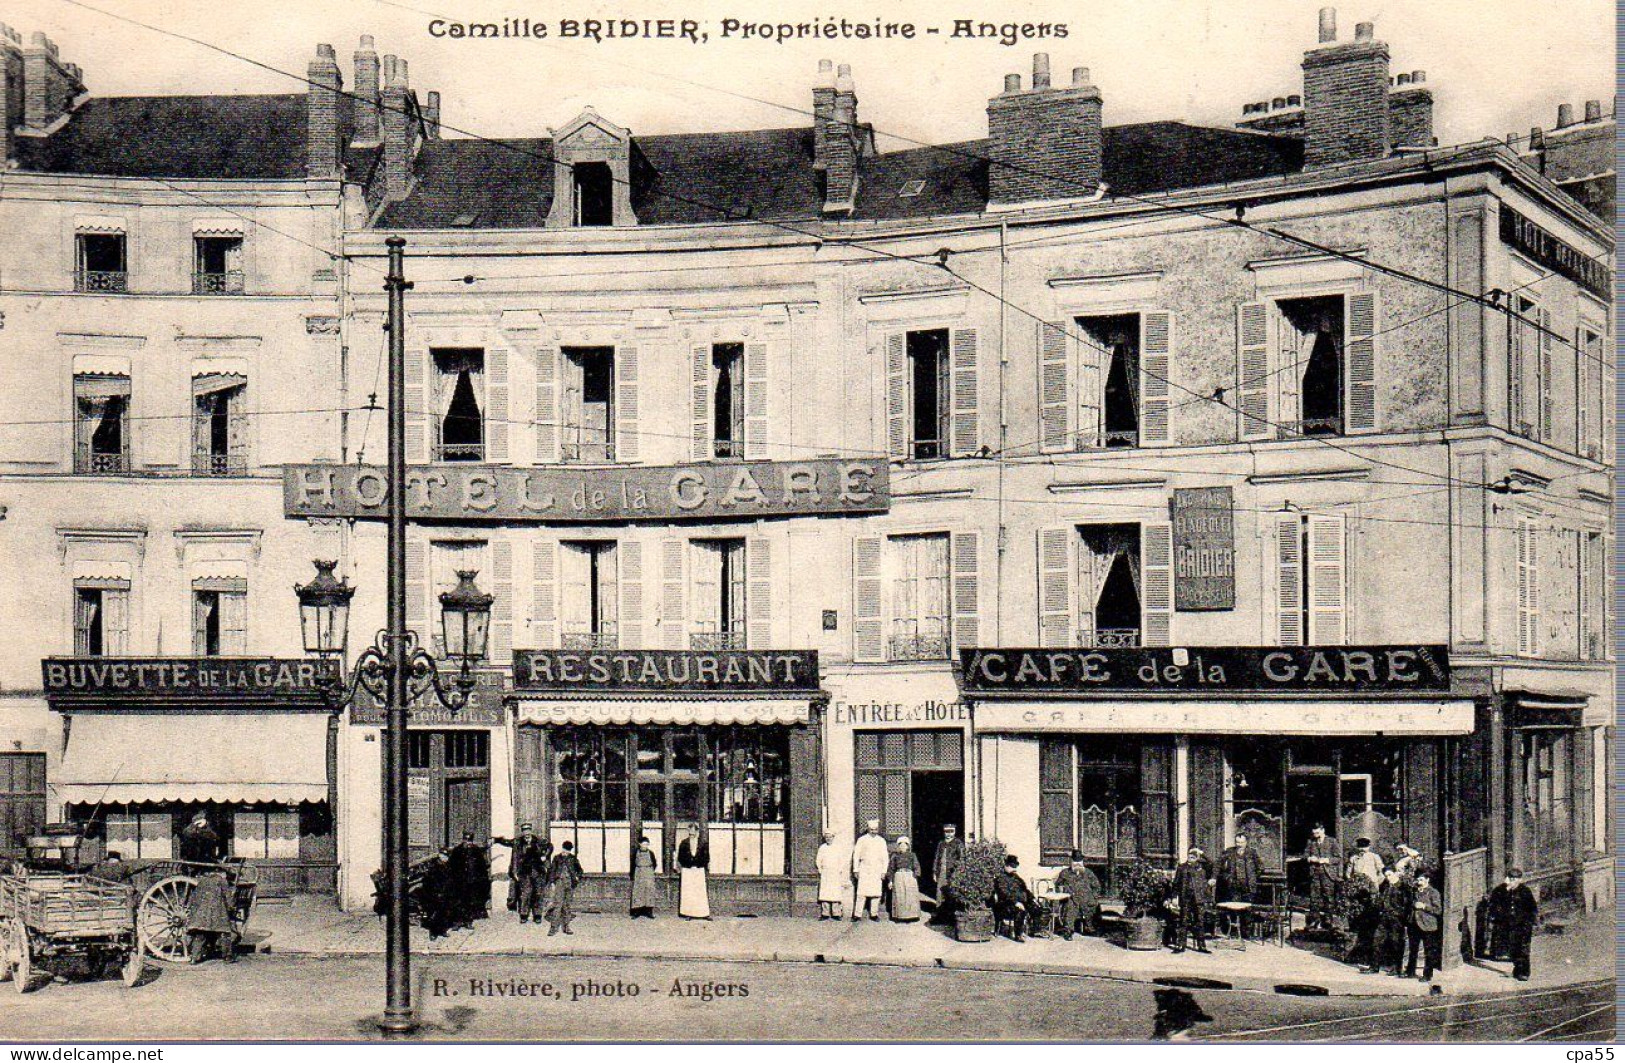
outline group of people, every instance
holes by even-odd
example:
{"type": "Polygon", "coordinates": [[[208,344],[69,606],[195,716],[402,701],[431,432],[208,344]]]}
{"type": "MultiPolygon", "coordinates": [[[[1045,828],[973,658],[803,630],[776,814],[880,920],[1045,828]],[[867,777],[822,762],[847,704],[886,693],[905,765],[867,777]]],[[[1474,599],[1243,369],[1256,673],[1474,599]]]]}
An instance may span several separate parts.
{"type": "MultiPolygon", "coordinates": [[[[466,833],[458,845],[445,847],[421,865],[410,895],[432,940],[446,936],[452,929],[471,929],[475,921],[488,918],[492,894],[488,847],[478,843],[472,833],[466,833]]],[[[571,843],[566,841],[555,855],[551,842],[534,834],[532,825],[525,822],[516,838],[493,838],[493,843],[509,847],[513,854],[510,867],[512,883],[508,897],[508,908],[518,913],[521,923],[549,921],[549,934],[572,933],[573,895],[584,875],[571,843]]],[[[386,905],[381,872],[373,876],[379,888],[374,907],[381,915],[386,905]]]]}
{"type": "MultiPolygon", "coordinates": [[[[917,922],[922,916],[921,878],[924,870],[909,835],[901,835],[892,843],[888,843],[877,819],[870,819],[847,860],[837,848],[835,834],[825,831],[815,861],[819,876],[819,920],[840,919],[849,887],[853,893],[851,920],[880,920],[883,906],[888,908],[891,920],[898,922],[917,922]]],[[[938,896],[935,914],[939,922],[951,912],[943,891],[965,849],[954,824],[948,824],[934,854],[932,879],[938,896]]]]}
{"type": "MultiPolygon", "coordinates": [[[[709,847],[697,824],[690,824],[680,841],[675,856],[679,871],[679,916],[686,919],[707,920],[711,918],[708,890],[708,877],[710,861],[709,847]]],[[[654,918],[659,899],[659,861],[648,836],[640,836],[637,848],[632,857],[630,915],[634,918],[654,918]]]]}

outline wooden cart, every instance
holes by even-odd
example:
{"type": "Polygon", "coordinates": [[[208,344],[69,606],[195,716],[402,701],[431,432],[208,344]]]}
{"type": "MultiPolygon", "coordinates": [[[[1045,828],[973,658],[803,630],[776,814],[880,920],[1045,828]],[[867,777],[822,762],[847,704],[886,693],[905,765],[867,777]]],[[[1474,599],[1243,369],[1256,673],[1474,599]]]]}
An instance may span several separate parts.
{"type": "Polygon", "coordinates": [[[143,974],[143,958],[136,929],[132,887],[82,874],[24,872],[0,875],[0,981],[10,978],[19,994],[30,990],[37,967],[54,967],[59,960],[87,962],[91,970],[103,973],[116,966],[127,986],[135,986],[143,974]]]}
{"type": "Polygon", "coordinates": [[[141,897],[136,912],[136,926],[140,942],[147,955],[166,963],[184,963],[187,959],[187,918],[193,892],[202,876],[211,873],[223,873],[231,890],[230,919],[240,939],[251,917],[257,893],[257,870],[240,859],[229,859],[222,863],[196,863],[174,860],[145,861],[131,873],[130,881],[141,897]]]}

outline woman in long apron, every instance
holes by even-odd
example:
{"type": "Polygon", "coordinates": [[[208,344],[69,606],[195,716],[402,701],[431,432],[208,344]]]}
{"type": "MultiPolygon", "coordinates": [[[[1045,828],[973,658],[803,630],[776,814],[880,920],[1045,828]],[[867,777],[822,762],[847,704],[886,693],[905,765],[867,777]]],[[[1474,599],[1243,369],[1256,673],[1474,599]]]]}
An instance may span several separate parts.
{"type": "Polygon", "coordinates": [[[632,860],[630,914],[632,918],[643,917],[653,919],[658,897],[657,881],[658,863],[647,836],[641,836],[632,860]]]}
{"type": "Polygon", "coordinates": [[[708,881],[709,851],[707,843],[701,838],[698,824],[689,826],[678,848],[677,857],[680,872],[679,909],[680,916],[691,919],[710,919],[711,915],[708,896],[708,881]]]}
{"type": "Polygon", "coordinates": [[[917,855],[913,852],[910,839],[906,836],[900,836],[890,857],[887,873],[891,899],[891,919],[897,922],[916,922],[921,916],[920,896],[918,883],[921,867],[917,855]]]}

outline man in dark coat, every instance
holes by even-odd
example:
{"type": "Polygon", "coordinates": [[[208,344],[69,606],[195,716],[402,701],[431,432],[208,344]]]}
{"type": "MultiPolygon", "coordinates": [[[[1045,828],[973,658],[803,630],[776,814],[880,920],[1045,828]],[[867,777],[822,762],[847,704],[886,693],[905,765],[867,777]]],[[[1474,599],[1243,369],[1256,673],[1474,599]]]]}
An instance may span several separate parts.
{"type": "Polygon", "coordinates": [[[1024,941],[1027,928],[1033,922],[1037,907],[1035,898],[1030,889],[1017,872],[1019,862],[1017,856],[1009,855],[1005,857],[1005,868],[994,879],[993,909],[996,923],[1008,923],[1011,928],[1011,938],[1017,942],[1024,941]]]}
{"type": "Polygon", "coordinates": [[[1416,885],[1412,895],[1405,977],[1414,976],[1419,948],[1424,957],[1424,968],[1419,980],[1430,983],[1434,972],[1442,965],[1442,922],[1444,909],[1441,893],[1431,885],[1430,876],[1425,872],[1419,872],[1416,877],[1416,885]]]}
{"type": "Polygon", "coordinates": [[[1060,935],[1069,941],[1075,932],[1087,933],[1093,929],[1099,906],[1100,883],[1094,872],[1085,865],[1082,851],[1075,849],[1070,854],[1070,865],[1059,874],[1055,882],[1055,891],[1068,895],[1060,910],[1060,935]]]}
{"type": "Polygon", "coordinates": [[[555,935],[562,929],[565,934],[572,934],[570,923],[573,917],[573,894],[585,874],[574,852],[573,842],[567,841],[562,844],[562,850],[554,856],[549,876],[548,897],[544,911],[550,924],[549,936],[555,935]]]}
{"type": "Polygon", "coordinates": [[[452,926],[459,922],[457,900],[459,892],[450,867],[449,850],[442,850],[429,860],[423,869],[421,879],[416,892],[423,925],[431,939],[444,937],[452,926]]]}
{"type": "Polygon", "coordinates": [[[1174,874],[1171,890],[1179,905],[1178,928],[1173,949],[1174,953],[1183,953],[1187,940],[1193,937],[1197,953],[1208,953],[1205,936],[1207,923],[1213,909],[1215,880],[1201,849],[1193,846],[1174,874]]]}
{"type": "Polygon", "coordinates": [[[1531,976],[1531,944],[1538,913],[1538,903],[1533,892],[1523,881],[1522,871],[1518,868],[1510,868],[1506,874],[1504,881],[1492,890],[1487,904],[1495,939],[1513,961],[1513,978],[1526,982],[1531,976]]]}
{"type": "Polygon", "coordinates": [[[1323,825],[1315,824],[1305,848],[1305,856],[1308,866],[1310,894],[1308,919],[1309,929],[1334,929],[1337,892],[1344,868],[1344,859],[1338,839],[1328,836],[1323,825]]]}
{"type": "Polygon", "coordinates": [[[181,861],[192,863],[219,863],[224,854],[224,845],[220,836],[210,826],[206,812],[198,811],[180,836],[179,848],[181,861]]]}
{"type": "Polygon", "coordinates": [[[1256,850],[1252,849],[1247,834],[1238,834],[1235,843],[1222,854],[1216,867],[1217,896],[1220,901],[1255,903],[1264,871],[1261,859],[1256,850]]]}
{"type": "Polygon", "coordinates": [[[965,841],[957,836],[957,825],[950,823],[943,826],[943,838],[937,843],[932,861],[933,888],[936,896],[936,907],[932,919],[933,923],[945,923],[951,921],[954,903],[948,892],[948,886],[952,875],[962,859],[965,841]]]}
{"type": "Polygon", "coordinates": [[[517,839],[493,838],[493,843],[508,846],[512,851],[510,862],[510,885],[508,908],[517,912],[521,923],[540,922],[544,890],[553,853],[551,841],[535,836],[531,823],[523,823],[517,839]]]}
{"type": "Polygon", "coordinates": [[[477,843],[472,832],[468,832],[450,854],[450,866],[455,892],[458,924],[470,928],[474,920],[487,918],[491,895],[490,864],[487,848],[477,843]]]}
{"type": "Polygon", "coordinates": [[[1397,975],[1405,942],[1411,909],[1411,889],[1397,869],[1390,866],[1382,872],[1384,880],[1378,890],[1373,921],[1373,935],[1372,946],[1364,972],[1372,974],[1387,971],[1397,975]]]}
{"type": "Polygon", "coordinates": [[[218,946],[226,963],[236,963],[236,947],[239,936],[230,918],[232,889],[223,872],[212,870],[198,876],[190,898],[186,920],[188,957],[191,964],[201,963],[211,949],[218,946]]]}

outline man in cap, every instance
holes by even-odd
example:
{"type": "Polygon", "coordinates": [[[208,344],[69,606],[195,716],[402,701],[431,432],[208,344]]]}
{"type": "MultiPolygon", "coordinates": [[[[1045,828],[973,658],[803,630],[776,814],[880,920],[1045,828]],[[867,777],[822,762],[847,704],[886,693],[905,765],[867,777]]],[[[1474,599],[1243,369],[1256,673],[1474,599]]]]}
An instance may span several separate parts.
{"type": "Polygon", "coordinates": [[[1341,847],[1336,838],[1328,836],[1325,826],[1317,823],[1313,826],[1310,838],[1305,847],[1305,859],[1308,865],[1310,893],[1308,919],[1309,929],[1329,930],[1334,927],[1336,895],[1344,871],[1341,847]]]}
{"type": "Polygon", "coordinates": [[[947,890],[952,876],[963,856],[965,840],[957,836],[957,824],[949,823],[943,825],[943,838],[937,843],[933,858],[933,887],[936,898],[936,907],[931,922],[942,923],[952,920],[953,901],[947,890]]]}
{"type": "Polygon", "coordinates": [[[1085,865],[1082,850],[1072,849],[1069,866],[1060,872],[1055,882],[1055,891],[1068,895],[1059,912],[1060,935],[1069,941],[1075,932],[1087,933],[1094,928],[1099,906],[1100,882],[1094,872],[1085,865]]]}
{"type": "Polygon", "coordinates": [[[532,823],[523,823],[516,839],[494,838],[493,843],[508,846],[511,850],[509,907],[518,913],[520,923],[541,922],[542,900],[553,851],[551,841],[535,836],[532,823]]]}
{"type": "Polygon", "coordinates": [[[179,846],[180,860],[190,863],[219,863],[224,853],[224,844],[218,833],[211,828],[206,811],[199,810],[185,829],[181,832],[179,846]]]}
{"type": "Polygon", "coordinates": [[[1412,895],[1411,913],[1405,977],[1414,975],[1419,948],[1423,954],[1424,966],[1419,980],[1430,983],[1434,973],[1442,964],[1442,938],[1443,900],[1438,890],[1432,887],[1429,874],[1425,871],[1419,871],[1416,876],[1416,885],[1412,895]]]}
{"type": "Polygon", "coordinates": [[[1213,908],[1215,880],[1201,848],[1193,846],[1188,850],[1186,860],[1179,865],[1174,874],[1171,891],[1179,904],[1178,927],[1173,952],[1178,953],[1185,951],[1187,939],[1194,939],[1196,952],[1209,953],[1205,939],[1206,927],[1213,908]]]}
{"type": "Polygon", "coordinates": [[[1010,926],[1012,939],[1017,942],[1023,942],[1028,926],[1039,926],[1037,918],[1039,907],[1032,892],[1018,872],[1019,860],[1014,854],[1005,856],[1003,871],[995,877],[992,908],[995,918],[995,925],[1006,924],[1010,926]]]}
{"type": "Polygon", "coordinates": [[[1488,902],[1488,913],[1497,943],[1513,961],[1512,977],[1521,981],[1528,981],[1531,975],[1531,945],[1538,914],[1538,903],[1532,890],[1524,883],[1522,870],[1514,866],[1508,870],[1503,881],[1492,890],[1488,902]]]}

